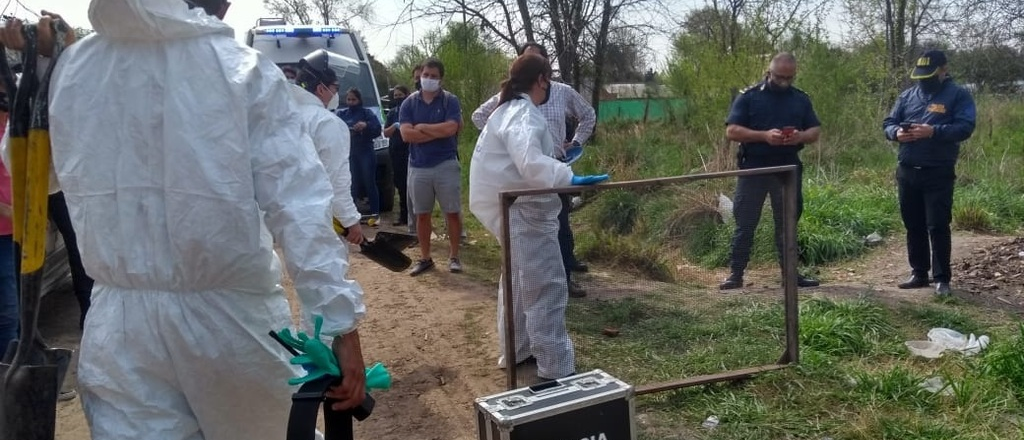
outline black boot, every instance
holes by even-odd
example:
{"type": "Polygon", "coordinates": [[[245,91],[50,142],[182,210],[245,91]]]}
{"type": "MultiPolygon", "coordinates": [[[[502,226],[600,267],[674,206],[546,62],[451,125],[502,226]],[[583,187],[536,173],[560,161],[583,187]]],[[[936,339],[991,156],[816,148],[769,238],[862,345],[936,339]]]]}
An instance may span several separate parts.
{"type": "Polygon", "coordinates": [[[927,287],[929,286],[929,281],[927,276],[922,277],[917,275],[912,275],[908,280],[902,283],[898,284],[898,289],[911,289],[927,287]]]}
{"type": "Polygon", "coordinates": [[[742,274],[737,273],[733,273],[719,285],[719,290],[730,290],[739,288],[743,287],[743,278],[742,274]]]}

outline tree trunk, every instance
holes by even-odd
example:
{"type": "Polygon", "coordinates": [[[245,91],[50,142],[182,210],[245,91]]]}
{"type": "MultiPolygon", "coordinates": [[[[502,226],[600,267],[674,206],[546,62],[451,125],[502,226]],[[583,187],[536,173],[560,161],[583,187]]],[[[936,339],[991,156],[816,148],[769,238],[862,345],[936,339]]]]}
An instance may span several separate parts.
{"type": "Polygon", "coordinates": [[[615,13],[615,8],[612,7],[611,0],[603,0],[600,28],[595,47],[593,85],[591,96],[591,103],[594,108],[596,116],[599,116],[600,106],[600,92],[603,85],[603,80],[602,76],[604,71],[605,57],[605,49],[607,45],[610,23],[615,13]]]}
{"type": "Polygon", "coordinates": [[[532,24],[532,19],[527,1],[528,0],[517,0],[519,10],[523,24],[526,41],[536,41],[534,37],[534,32],[532,24]]]}

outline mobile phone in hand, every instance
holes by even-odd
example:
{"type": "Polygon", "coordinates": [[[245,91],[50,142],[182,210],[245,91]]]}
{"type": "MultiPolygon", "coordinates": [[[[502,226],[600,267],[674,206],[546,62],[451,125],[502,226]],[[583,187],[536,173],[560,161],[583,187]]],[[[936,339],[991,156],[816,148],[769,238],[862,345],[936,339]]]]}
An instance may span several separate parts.
{"type": "Polygon", "coordinates": [[[787,126],[782,128],[781,132],[783,136],[787,137],[791,136],[795,133],[796,129],[795,127],[791,126],[787,126]]]}
{"type": "Polygon", "coordinates": [[[912,123],[908,122],[901,122],[899,125],[902,130],[905,131],[909,131],[912,127],[912,123]]]}

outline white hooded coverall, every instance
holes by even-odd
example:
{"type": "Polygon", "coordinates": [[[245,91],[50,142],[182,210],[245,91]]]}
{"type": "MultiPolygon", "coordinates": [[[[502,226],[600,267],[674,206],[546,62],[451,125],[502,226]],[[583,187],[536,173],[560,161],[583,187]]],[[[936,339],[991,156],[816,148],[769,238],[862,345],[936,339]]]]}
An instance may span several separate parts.
{"type": "Polygon", "coordinates": [[[291,85],[290,90],[298,105],[304,133],[310,136],[318,156],[328,175],[334,192],[331,204],[332,214],[347,228],[359,223],[361,216],[351,196],[352,177],[349,165],[350,143],[350,132],[344,121],[328,110],[319,98],[298,85],[291,85]]]}
{"type": "Polygon", "coordinates": [[[60,59],[52,81],[50,110],[54,165],[67,201],[86,270],[95,280],[92,308],[84,329],[78,371],[79,389],[93,440],[280,440],[285,437],[291,391],[286,379],[302,373],[286,363],[289,356],[266,333],[292,324],[272,240],[278,242],[305,313],[325,316],[324,333],[329,336],[352,331],[365,313],[360,286],[346,277],[344,246],[331,228],[331,185],[308,136],[302,134],[302,121],[284,76],[272,62],[234,40],[232,28],[179,0],[92,0],[88,13],[95,33],[70,46],[60,59]]]}
{"type": "MultiPolygon", "coordinates": [[[[574,349],[566,328],[565,313],[568,297],[568,290],[557,237],[558,225],[557,215],[562,205],[556,193],[518,198],[509,211],[512,288],[516,335],[516,363],[520,362],[532,355],[537,360],[538,376],[551,379],[563,377],[575,371],[574,349]]],[[[544,117],[526,94],[499,106],[489,118],[476,144],[470,167],[470,210],[495,237],[501,238],[501,209],[499,192],[518,189],[563,187],[570,185],[573,173],[567,165],[551,157],[555,147],[544,117]]],[[[499,287],[498,314],[499,340],[502,354],[498,365],[505,365],[504,291],[499,287]]]]}

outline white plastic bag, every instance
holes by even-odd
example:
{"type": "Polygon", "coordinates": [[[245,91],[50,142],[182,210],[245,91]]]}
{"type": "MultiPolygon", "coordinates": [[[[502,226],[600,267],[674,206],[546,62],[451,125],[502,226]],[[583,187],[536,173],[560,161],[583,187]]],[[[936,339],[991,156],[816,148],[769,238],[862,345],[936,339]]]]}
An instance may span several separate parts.
{"type": "Polygon", "coordinates": [[[907,341],[905,344],[913,354],[929,358],[938,358],[945,350],[951,350],[958,351],[968,356],[977,354],[987,346],[989,342],[989,337],[985,335],[977,337],[973,334],[966,336],[954,330],[946,328],[933,328],[927,333],[928,341],[907,341]]]}

